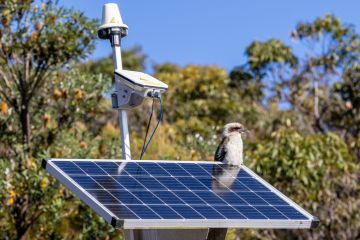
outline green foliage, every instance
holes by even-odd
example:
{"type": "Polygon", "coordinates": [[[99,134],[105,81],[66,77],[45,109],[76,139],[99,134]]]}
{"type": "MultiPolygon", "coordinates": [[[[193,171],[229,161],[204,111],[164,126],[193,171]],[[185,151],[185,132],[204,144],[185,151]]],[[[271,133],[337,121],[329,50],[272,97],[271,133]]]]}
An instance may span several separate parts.
{"type": "Polygon", "coordinates": [[[0,212],[1,219],[0,224],[0,235],[2,239],[15,239],[19,236],[27,237],[25,239],[45,239],[47,238],[60,239],[66,238],[71,239],[88,239],[93,237],[102,238],[120,233],[117,232],[95,213],[77,199],[62,186],[54,178],[49,176],[42,168],[39,161],[35,159],[30,159],[24,160],[20,158],[11,161],[2,161],[0,168],[5,171],[1,171],[1,179],[3,179],[0,184],[1,189],[0,194],[3,208],[0,212]],[[26,169],[21,172],[18,171],[17,165],[20,160],[27,163],[26,169]]]}
{"type": "Polygon", "coordinates": [[[254,74],[249,71],[248,71],[242,67],[236,67],[231,71],[229,75],[230,79],[229,87],[233,88],[233,90],[238,91],[239,95],[242,97],[242,101],[256,101],[260,102],[263,99],[264,95],[263,91],[264,89],[264,84],[262,84],[259,77],[255,77],[254,74]]]}
{"type": "MultiPolygon", "coordinates": [[[[98,75],[86,75],[73,68],[65,77],[61,75],[54,79],[53,84],[48,86],[46,93],[54,93],[50,97],[44,94],[38,97],[45,100],[32,115],[33,130],[37,133],[32,139],[32,144],[36,150],[30,154],[16,155],[23,152],[22,144],[12,145],[11,135],[0,144],[9,151],[3,153],[5,157],[1,168],[6,175],[1,182],[0,193],[3,205],[8,207],[0,211],[5,220],[0,222],[0,228],[3,235],[13,239],[22,236],[32,236],[38,238],[75,238],[85,239],[96,236],[100,238],[113,234],[120,235],[102,219],[78,201],[53,178],[48,175],[40,166],[40,159],[50,156],[57,157],[66,157],[70,156],[82,158],[93,157],[114,157],[119,156],[118,141],[108,141],[105,150],[101,147],[106,138],[102,139],[99,135],[105,124],[97,117],[103,111],[99,102],[103,101],[103,94],[111,82],[106,82],[105,78],[98,75]],[[63,230],[71,228],[74,232],[70,233],[63,230]]],[[[4,123],[11,129],[16,129],[16,117],[4,123]]]]}
{"type": "Polygon", "coordinates": [[[288,195],[319,217],[321,224],[319,228],[311,231],[255,231],[237,232],[240,237],[271,239],[277,238],[296,239],[356,239],[359,235],[359,186],[358,164],[360,157],[358,123],[359,113],[357,104],[359,95],[358,88],[358,70],[360,55],[360,38],[351,25],[344,25],[334,15],[326,15],[308,23],[300,23],[292,33],[292,37],[302,43],[308,54],[301,58],[295,57],[289,48],[279,47],[285,45],[272,40],[261,43],[256,42],[250,45],[247,52],[249,58],[246,65],[261,75],[242,74],[244,67],[240,69],[240,76],[248,82],[258,82],[257,76],[262,82],[266,82],[265,89],[271,90],[268,104],[268,119],[263,122],[262,129],[256,128],[262,135],[258,142],[249,144],[248,158],[255,170],[288,195]],[[289,105],[288,109],[280,111],[276,105],[281,102],[289,105]],[[270,135],[268,129],[273,129],[270,135]]]}
{"type": "Polygon", "coordinates": [[[246,82],[267,83],[265,87],[269,92],[269,98],[289,105],[298,116],[297,122],[307,133],[324,132],[331,130],[345,131],[348,137],[357,137],[351,133],[345,130],[349,127],[342,120],[341,113],[337,115],[332,112],[333,106],[344,106],[343,99],[336,97],[339,91],[334,88],[339,88],[343,81],[353,84],[354,77],[360,58],[360,36],[351,25],[342,24],[339,19],[332,15],[326,15],[308,23],[301,22],[292,33],[292,37],[300,42],[305,49],[306,55],[301,57],[294,56],[291,49],[279,41],[273,39],[263,42],[254,42],[247,49],[248,60],[245,66],[249,66],[250,72],[254,70],[253,80],[246,82]]]}
{"type": "Polygon", "coordinates": [[[29,58],[33,67],[52,68],[58,65],[63,65],[70,60],[76,60],[85,57],[94,47],[91,41],[95,34],[94,27],[96,22],[88,20],[82,13],[61,7],[52,1],[42,1],[41,7],[28,3],[33,1],[7,1],[2,10],[1,17],[3,20],[0,28],[2,37],[1,40],[2,60],[9,64],[29,61],[24,58],[29,58]]]}
{"type": "MultiPolygon", "coordinates": [[[[359,239],[360,206],[359,171],[360,148],[359,131],[359,36],[351,25],[343,25],[335,16],[327,15],[309,23],[300,23],[291,35],[313,53],[303,57],[296,56],[290,47],[275,39],[263,42],[253,42],[246,50],[247,62],[228,73],[220,67],[191,65],[183,67],[168,63],[155,66],[154,71],[156,77],[169,84],[169,89],[164,95],[164,119],[144,158],[156,159],[212,160],[222,127],[225,123],[235,121],[243,123],[252,133],[245,141],[246,164],[321,220],[318,229],[296,231],[272,230],[262,231],[250,230],[232,231],[230,238],[265,239],[359,239]]],[[[92,51],[96,22],[85,17],[79,12],[61,7],[54,1],[35,2],[9,0],[0,5],[0,180],[0,239],[122,239],[122,232],[113,228],[63,186],[40,167],[40,158],[47,157],[99,158],[120,158],[120,153],[116,111],[111,110],[111,104],[106,94],[110,89],[113,67],[110,57],[82,64],[73,62],[83,59],[92,51]]],[[[143,105],[133,111],[129,110],[133,156],[139,156],[148,115],[151,108],[151,101],[145,101],[143,105]]],[[[146,56],[138,46],[123,52],[124,69],[142,71],[145,67],[146,56]]]]}
{"type": "Polygon", "coordinates": [[[250,69],[259,74],[262,74],[266,67],[272,64],[278,63],[283,64],[289,64],[292,68],[296,65],[298,60],[293,54],[291,48],[285,45],[280,41],[276,39],[272,39],[265,42],[258,42],[256,41],[250,44],[250,45],[246,50],[246,55],[248,56],[249,60],[250,69]]]}
{"type": "Polygon", "coordinates": [[[214,147],[215,142],[207,143],[208,139],[216,139],[216,133],[220,130],[217,126],[224,124],[236,107],[231,98],[232,94],[227,87],[229,80],[225,70],[215,66],[200,66],[190,65],[182,68],[169,64],[155,66],[155,76],[169,85],[170,87],[164,97],[164,101],[165,121],[172,125],[176,136],[182,136],[176,141],[182,145],[191,148],[190,152],[196,149],[197,153],[191,156],[192,159],[207,158],[212,158],[209,154],[209,150],[214,147]]]}
{"type": "MultiPolygon", "coordinates": [[[[62,187],[40,167],[41,159],[46,156],[55,156],[59,157],[101,155],[100,147],[103,140],[94,138],[99,132],[104,123],[97,117],[103,109],[99,103],[104,102],[103,95],[111,82],[100,75],[92,75],[81,73],[75,68],[65,69],[66,65],[84,58],[92,52],[96,21],[87,19],[82,13],[61,7],[54,1],[40,2],[42,6],[38,6],[29,1],[6,1],[1,8],[0,71],[0,150],[1,165],[0,198],[3,207],[0,208],[0,230],[2,239],[18,239],[49,238],[56,239],[71,238],[108,237],[114,235],[119,236],[119,232],[114,230],[100,218],[77,200],[66,190],[62,187]]],[[[111,149],[116,144],[109,144],[107,148],[111,149]]],[[[115,150],[107,154],[119,154],[115,150]]]]}
{"type": "Polygon", "coordinates": [[[167,83],[171,87],[165,96],[165,113],[167,120],[171,123],[185,124],[181,127],[186,133],[186,130],[196,131],[200,129],[205,130],[203,125],[214,126],[213,121],[224,121],[231,111],[230,103],[230,97],[226,87],[228,83],[228,78],[225,70],[212,66],[201,67],[190,65],[182,69],[176,68],[172,68],[165,64],[165,66],[157,66],[156,71],[156,77],[167,83]],[[210,104],[212,103],[222,103],[220,104],[210,104]]]}
{"type": "Polygon", "coordinates": [[[298,132],[284,129],[272,133],[270,138],[256,145],[247,155],[249,163],[254,170],[296,202],[300,203],[303,207],[320,218],[320,226],[315,230],[275,231],[249,231],[245,233],[264,239],[271,238],[302,239],[355,239],[359,234],[360,225],[358,220],[360,216],[360,189],[358,184],[359,178],[359,167],[345,142],[337,135],[333,133],[318,135],[301,136],[298,132]]]}
{"type": "Polygon", "coordinates": [[[331,116],[331,122],[333,121],[334,127],[340,127],[347,126],[346,131],[355,138],[359,137],[360,131],[359,127],[360,125],[359,119],[360,109],[360,65],[357,65],[351,69],[347,70],[344,75],[343,81],[335,83],[333,87],[332,103],[331,116]]]}
{"type": "Polygon", "coordinates": [[[85,58],[94,48],[92,41],[96,35],[95,29],[96,21],[88,19],[80,12],[58,6],[57,1],[41,1],[41,6],[34,5],[32,1],[9,1],[4,2],[0,15],[2,22],[0,26],[0,97],[4,101],[12,108],[18,119],[21,127],[21,135],[23,143],[26,144],[28,152],[31,148],[31,122],[30,115],[33,107],[39,105],[41,100],[38,96],[45,85],[50,83],[52,76],[67,64],[85,58]]]}
{"type": "MultiPolygon", "coordinates": [[[[309,112],[312,102],[314,106],[314,113],[316,130],[324,131],[336,125],[336,129],[343,130],[347,128],[347,125],[342,125],[339,117],[335,124],[332,112],[332,106],[341,104],[335,100],[335,93],[339,83],[345,81],[349,82],[349,76],[354,75],[356,71],[356,67],[359,63],[360,55],[360,36],[355,31],[354,27],[350,25],[342,24],[339,19],[332,15],[325,15],[327,16],[317,18],[314,22],[308,23],[299,23],[296,29],[293,33],[293,37],[300,40],[306,47],[310,53],[303,66],[298,70],[299,74],[291,79],[288,83],[296,82],[296,87],[299,84],[304,84],[304,81],[298,81],[294,79],[305,79],[308,85],[304,88],[302,88],[302,92],[295,94],[291,101],[297,96],[314,95],[314,101],[299,107],[302,112],[309,112]],[[310,81],[313,82],[311,87],[310,81]]],[[[296,105],[302,105],[297,102],[296,105]]],[[[296,91],[295,87],[292,92],[296,91]]]]}
{"type": "Polygon", "coordinates": [[[359,37],[353,26],[346,25],[342,24],[338,18],[333,15],[325,15],[324,17],[320,17],[310,23],[301,22],[297,25],[296,29],[292,34],[293,38],[303,41],[313,51],[317,53],[316,55],[311,57],[311,64],[322,68],[328,71],[336,71],[336,67],[340,67],[342,65],[346,65],[351,64],[352,61],[357,60],[358,62],[360,51],[360,46],[359,37]]]}

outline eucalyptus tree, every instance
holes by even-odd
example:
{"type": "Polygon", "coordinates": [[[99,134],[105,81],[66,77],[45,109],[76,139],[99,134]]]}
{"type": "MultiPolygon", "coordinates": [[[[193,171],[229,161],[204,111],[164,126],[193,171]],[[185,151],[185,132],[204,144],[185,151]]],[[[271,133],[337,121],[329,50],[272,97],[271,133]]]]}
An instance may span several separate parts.
{"type": "Polygon", "coordinates": [[[96,21],[88,19],[80,12],[58,6],[58,1],[44,1],[38,2],[32,1],[12,0],[2,1],[1,9],[0,40],[0,97],[13,110],[16,115],[21,127],[21,135],[22,141],[28,150],[31,146],[32,116],[39,110],[38,106],[41,100],[39,96],[41,92],[45,90],[44,86],[52,84],[52,81],[56,74],[62,71],[67,64],[84,58],[93,50],[94,46],[92,41],[96,35],[95,27],[96,21]]]}

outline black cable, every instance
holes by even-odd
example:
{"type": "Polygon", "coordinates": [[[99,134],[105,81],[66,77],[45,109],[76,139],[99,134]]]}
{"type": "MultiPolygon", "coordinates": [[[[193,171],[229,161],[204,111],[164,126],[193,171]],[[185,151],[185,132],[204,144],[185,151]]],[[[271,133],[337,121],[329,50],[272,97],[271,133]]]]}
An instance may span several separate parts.
{"type": "Polygon", "coordinates": [[[147,149],[147,148],[151,142],[152,139],[162,119],[163,115],[163,104],[161,95],[159,95],[160,105],[160,113],[158,121],[150,137],[141,154],[140,159],[141,160],[147,149]]]}
{"type": "Polygon", "coordinates": [[[149,131],[149,129],[151,122],[153,114],[155,99],[156,98],[153,98],[151,110],[151,112],[148,122],[146,130],[146,133],[144,139],[142,148],[140,158],[141,161],[143,155],[146,143],[147,136],[149,131]]]}

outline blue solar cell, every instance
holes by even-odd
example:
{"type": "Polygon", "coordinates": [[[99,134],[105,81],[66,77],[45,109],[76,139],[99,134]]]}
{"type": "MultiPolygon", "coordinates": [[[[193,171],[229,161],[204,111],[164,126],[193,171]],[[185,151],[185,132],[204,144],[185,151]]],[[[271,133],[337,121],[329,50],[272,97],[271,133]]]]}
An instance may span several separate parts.
{"type": "Polygon", "coordinates": [[[204,168],[199,166],[199,165],[194,164],[190,163],[185,163],[180,166],[193,176],[196,177],[201,177],[210,176],[212,175],[211,170],[209,173],[208,170],[209,167],[212,169],[212,165],[208,165],[210,166],[208,167],[206,165],[204,168]]]}
{"type": "Polygon", "coordinates": [[[116,191],[111,191],[112,195],[122,203],[125,204],[142,204],[142,202],[138,199],[130,192],[126,190],[114,190],[116,191]]]}
{"type": "Polygon", "coordinates": [[[287,217],[282,214],[277,210],[274,207],[270,206],[255,206],[254,208],[267,217],[267,218],[272,219],[287,219],[287,217]]]}
{"type": "Polygon", "coordinates": [[[152,191],[153,194],[165,203],[168,204],[185,204],[181,199],[176,196],[176,195],[169,191],[152,191]]]}
{"type": "Polygon", "coordinates": [[[203,216],[208,219],[224,219],[225,217],[215,210],[213,207],[204,205],[200,206],[201,205],[195,205],[191,207],[198,212],[203,216]]]}
{"type": "Polygon", "coordinates": [[[214,193],[210,191],[196,191],[192,192],[194,193],[202,199],[202,200],[211,205],[217,204],[226,205],[226,203],[214,193]]]}
{"type": "Polygon", "coordinates": [[[213,208],[224,216],[225,218],[230,219],[246,219],[246,217],[242,214],[236,211],[233,207],[229,206],[214,205],[213,208]]]}
{"type": "Polygon", "coordinates": [[[173,205],[172,208],[173,209],[178,213],[184,218],[189,219],[204,219],[204,217],[202,216],[196,211],[189,206],[185,205],[173,205]]]}
{"type": "Polygon", "coordinates": [[[198,164],[198,166],[202,168],[207,174],[207,175],[211,175],[209,176],[213,175],[214,169],[217,165],[211,164],[198,164]]]}
{"type": "Polygon", "coordinates": [[[165,164],[161,164],[161,167],[166,170],[169,174],[175,177],[184,176],[192,176],[182,168],[179,164],[173,163],[163,163],[165,164]]]}
{"type": "Polygon", "coordinates": [[[183,201],[190,205],[197,204],[206,204],[205,202],[198,197],[192,192],[188,191],[174,191],[173,193],[179,198],[183,201]]]}
{"type": "Polygon", "coordinates": [[[127,207],[142,219],[158,219],[161,217],[158,215],[148,207],[144,205],[127,205],[127,207]]]}
{"type": "Polygon", "coordinates": [[[163,202],[152,193],[149,191],[143,191],[135,190],[137,191],[132,190],[131,193],[144,203],[149,204],[163,204],[163,202]]]}
{"type": "Polygon", "coordinates": [[[155,177],[157,180],[167,188],[170,190],[187,190],[186,186],[185,186],[178,181],[173,177],[155,177]]]}
{"type": "Polygon", "coordinates": [[[147,176],[133,176],[133,178],[137,180],[140,183],[146,188],[150,190],[166,190],[166,187],[164,186],[158,181],[153,177],[147,176]]]}
{"type": "Polygon", "coordinates": [[[105,207],[115,214],[115,216],[119,218],[120,219],[138,219],[139,217],[133,212],[128,208],[124,205],[105,205],[105,207]]]}
{"type": "Polygon", "coordinates": [[[79,167],[79,168],[85,172],[90,175],[102,175],[107,174],[93,162],[76,161],[73,163],[79,167]]]}
{"type": "Polygon", "coordinates": [[[239,178],[250,178],[251,177],[245,170],[241,168],[239,172],[236,177],[239,178]]]}
{"type": "Polygon", "coordinates": [[[300,220],[302,219],[304,220],[308,218],[303,215],[303,214],[298,211],[293,207],[289,206],[274,206],[277,210],[287,217],[291,219],[296,219],[300,220]]]}
{"type": "Polygon", "coordinates": [[[78,184],[83,188],[86,189],[102,189],[102,187],[94,181],[91,177],[87,176],[72,176],[71,178],[78,184]]]}
{"type": "Polygon", "coordinates": [[[141,163],[141,166],[145,171],[154,176],[170,176],[168,172],[162,168],[161,168],[159,164],[155,163],[149,163],[143,162],[145,163],[141,163]]]}
{"type": "Polygon", "coordinates": [[[268,205],[268,203],[258,196],[256,193],[252,192],[237,192],[237,195],[241,197],[244,200],[250,205],[268,205]]]}
{"type": "Polygon", "coordinates": [[[273,205],[290,205],[287,202],[282,199],[277,195],[273,192],[260,192],[260,191],[255,193],[258,195],[270,204],[273,205]]]}
{"type": "Polygon", "coordinates": [[[162,217],[160,218],[169,219],[181,219],[182,217],[169,207],[165,205],[148,205],[151,209],[159,215],[162,217]]]}
{"type": "Polygon", "coordinates": [[[244,185],[248,188],[253,191],[270,191],[270,190],[255,179],[253,178],[238,178],[237,181],[238,181],[244,185]]]}
{"type": "Polygon", "coordinates": [[[146,189],[142,184],[137,181],[134,177],[130,176],[115,176],[114,179],[125,188],[127,189],[136,190],[142,190],[146,189]]]}
{"type": "Polygon", "coordinates": [[[100,185],[104,188],[107,189],[111,189],[115,190],[118,189],[122,189],[123,187],[113,178],[109,176],[92,176],[93,179],[100,185]]]}
{"type": "Polygon", "coordinates": [[[209,177],[206,178],[202,177],[197,177],[196,179],[204,186],[204,190],[207,190],[212,189],[213,185],[212,187],[213,183],[213,178],[209,177]]]}
{"type": "Polygon", "coordinates": [[[227,203],[230,205],[248,205],[248,203],[246,202],[237,195],[236,193],[227,191],[228,192],[219,192],[214,194],[216,194],[227,203]]]}
{"type": "Polygon", "coordinates": [[[149,173],[144,170],[144,169],[139,166],[139,164],[132,162],[124,162],[124,164],[120,165],[119,168],[123,170],[127,173],[131,175],[149,175],[149,173]]]}
{"type": "Polygon", "coordinates": [[[111,175],[127,175],[127,173],[120,168],[120,166],[113,162],[107,162],[103,161],[105,162],[96,162],[97,166],[98,166],[108,174],[111,175]]]}
{"type": "Polygon", "coordinates": [[[250,219],[267,219],[267,217],[263,215],[253,207],[249,206],[234,206],[235,209],[247,218],[250,219]]]}
{"type": "MultiPolygon", "coordinates": [[[[232,182],[228,188],[232,190],[233,191],[237,192],[242,191],[250,191],[250,190],[247,185],[237,179],[233,180],[229,180],[227,181],[232,182]]],[[[247,179],[245,178],[240,178],[243,179],[247,179]]],[[[225,178],[224,181],[222,182],[225,182],[225,178]]]]}
{"type": "Polygon", "coordinates": [[[104,204],[117,204],[121,203],[108,192],[104,190],[88,190],[88,192],[98,200],[98,201],[103,203],[104,204]]]}
{"type": "Polygon", "coordinates": [[[200,178],[188,177],[177,177],[177,180],[188,188],[188,189],[193,190],[208,190],[208,187],[204,185],[198,180],[200,178]]]}
{"type": "Polygon", "coordinates": [[[56,163],[57,167],[58,167],[64,172],[69,175],[85,175],[85,172],[83,171],[72,162],[66,161],[57,161],[56,163]]]}

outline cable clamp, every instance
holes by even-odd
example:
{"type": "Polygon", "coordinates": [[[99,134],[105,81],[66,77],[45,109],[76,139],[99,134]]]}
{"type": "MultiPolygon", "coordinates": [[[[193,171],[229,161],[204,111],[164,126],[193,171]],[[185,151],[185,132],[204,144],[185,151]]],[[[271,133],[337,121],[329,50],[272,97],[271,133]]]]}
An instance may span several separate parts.
{"type": "Polygon", "coordinates": [[[159,99],[161,98],[161,94],[160,91],[156,90],[150,90],[152,91],[148,91],[147,94],[148,97],[153,98],[159,99]]]}

